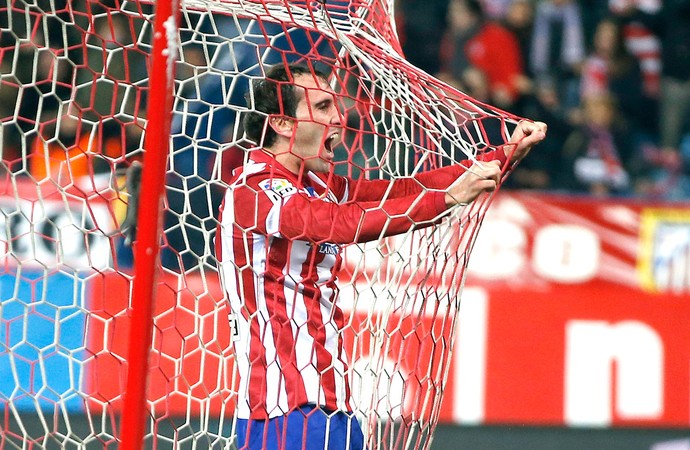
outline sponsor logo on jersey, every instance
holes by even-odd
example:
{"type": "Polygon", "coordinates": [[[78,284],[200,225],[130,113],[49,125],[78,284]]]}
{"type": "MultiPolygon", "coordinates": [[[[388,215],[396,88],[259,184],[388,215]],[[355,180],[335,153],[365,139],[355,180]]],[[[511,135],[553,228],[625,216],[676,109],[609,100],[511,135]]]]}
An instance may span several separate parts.
{"type": "Polygon", "coordinates": [[[259,187],[263,190],[274,203],[276,203],[285,198],[297,192],[297,188],[289,181],[285,179],[279,179],[273,178],[264,180],[259,183],[259,187]]]}
{"type": "Polygon", "coordinates": [[[318,252],[322,254],[332,255],[336,255],[340,253],[340,245],[332,243],[322,243],[320,244],[319,245],[318,252]]]}

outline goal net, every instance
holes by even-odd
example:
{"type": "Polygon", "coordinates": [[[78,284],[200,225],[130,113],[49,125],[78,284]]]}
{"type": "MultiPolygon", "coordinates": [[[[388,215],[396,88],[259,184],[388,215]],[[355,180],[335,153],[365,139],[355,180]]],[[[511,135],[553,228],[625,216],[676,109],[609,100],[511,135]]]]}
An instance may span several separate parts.
{"type": "MultiPolygon", "coordinates": [[[[249,87],[274,63],[300,62],[327,72],[345,119],[342,144],[336,149],[335,173],[356,178],[393,179],[470,159],[506,142],[518,118],[475,100],[405,62],[393,23],[393,4],[384,0],[188,0],[180,4],[178,19],[168,24],[168,55],[174,80],[172,111],[148,100],[152,85],[166,81],[150,77],[155,3],[121,0],[9,0],[0,7],[0,267],[0,448],[116,448],[123,438],[120,423],[125,398],[130,346],[151,347],[145,412],[145,443],[153,448],[234,448],[238,381],[227,304],[219,283],[213,243],[221,199],[232,171],[251,154],[239,123],[253,104],[244,100],[249,87]],[[127,188],[126,169],[143,159],[147,125],[157,116],[171,114],[171,137],[156,150],[167,153],[159,276],[154,279],[153,342],[130,342],[132,287],[136,274],[127,211],[135,202],[127,188]]],[[[370,449],[428,449],[439,414],[455,339],[462,287],[470,251],[491,198],[486,196],[456,211],[436,226],[343,248],[338,284],[345,326],[338,331],[347,355],[351,400],[370,449]]],[[[139,221],[156,220],[157,211],[139,211],[139,221]]]]}

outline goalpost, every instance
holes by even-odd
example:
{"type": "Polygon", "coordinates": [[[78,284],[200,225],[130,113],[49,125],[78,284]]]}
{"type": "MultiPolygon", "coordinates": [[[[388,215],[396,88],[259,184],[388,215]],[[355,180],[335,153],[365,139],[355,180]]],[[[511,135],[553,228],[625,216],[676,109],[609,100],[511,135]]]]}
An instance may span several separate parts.
{"type": "MultiPolygon", "coordinates": [[[[346,121],[335,172],[353,177],[384,178],[403,177],[470,158],[507,141],[518,118],[469,97],[405,62],[394,26],[392,0],[201,0],[142,2],[123,0],[10,0],[0,8],[0,266],[0,448],[137,448],[141,435],[150,448],[235,448],[233,412],[238,385],[226,305],[219,283],[213,245],[219,201],[231,171],[248,156],[239,124],[248,107],[243,96],[270,64],[299,61],[328,71],[346,121]],[[143,161],[141,191],[136,197],[127,190],[126,169],[143,161]],[[139,213],[135,227],[128,216],[137,197],[139,213]]],[[[437,226],[343,249],[339,303],[349,319],[341,334],[348,356],[353,403],[370,449],[428,449],[437,423],[452,354],[465,271],[472,246],[491,199],[488,195],[457,211],[437,226]]]]}

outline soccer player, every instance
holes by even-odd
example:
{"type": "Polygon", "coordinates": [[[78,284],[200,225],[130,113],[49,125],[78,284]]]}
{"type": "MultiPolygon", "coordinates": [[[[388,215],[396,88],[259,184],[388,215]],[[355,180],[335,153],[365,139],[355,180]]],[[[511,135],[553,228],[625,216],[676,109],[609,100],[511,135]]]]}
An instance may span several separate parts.
{"type": "Polygon", "coordinates": [[[276,65],[267,72],[265,78],[255,83],[251,95],[254,107],[244,119],[245,136],[262,147],[250,152],[248,162],[234,173],[221,208],[219,231],[216,241],[222,283],[230,303],[235,358],[240,377],[236,414],[239,449],[364,449],[363,434],[349,404],[348,370],[340,333],[347,319],[338,305],[337,275],[344,245],[372,240],[436,223],[452,206],[472,202],[482,193],[495,189],[507,158],[515,162],[545,137],[546,124],[521,121],[509,144],[488,153],[477,164],[466,163],[422,173],[410,178],[391,180],[356,180],[333,174],[334,148],[339,142],[344,120],[326,75],[299,65],[276,65]]]}

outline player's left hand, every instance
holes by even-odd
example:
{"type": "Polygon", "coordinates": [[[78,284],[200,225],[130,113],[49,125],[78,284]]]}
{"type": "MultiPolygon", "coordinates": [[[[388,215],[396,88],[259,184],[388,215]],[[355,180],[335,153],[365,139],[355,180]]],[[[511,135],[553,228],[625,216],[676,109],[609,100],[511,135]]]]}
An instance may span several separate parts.
{"type": "Polygon", "coordinates": [[[540,142],[546,137],[547,125],[543,122],[534,122],[527,120],[521,120],[518,124],[509,142],[503,146],[504,152],[511,163],[517,162],[526,156],[534,145],[540,142]]]}

